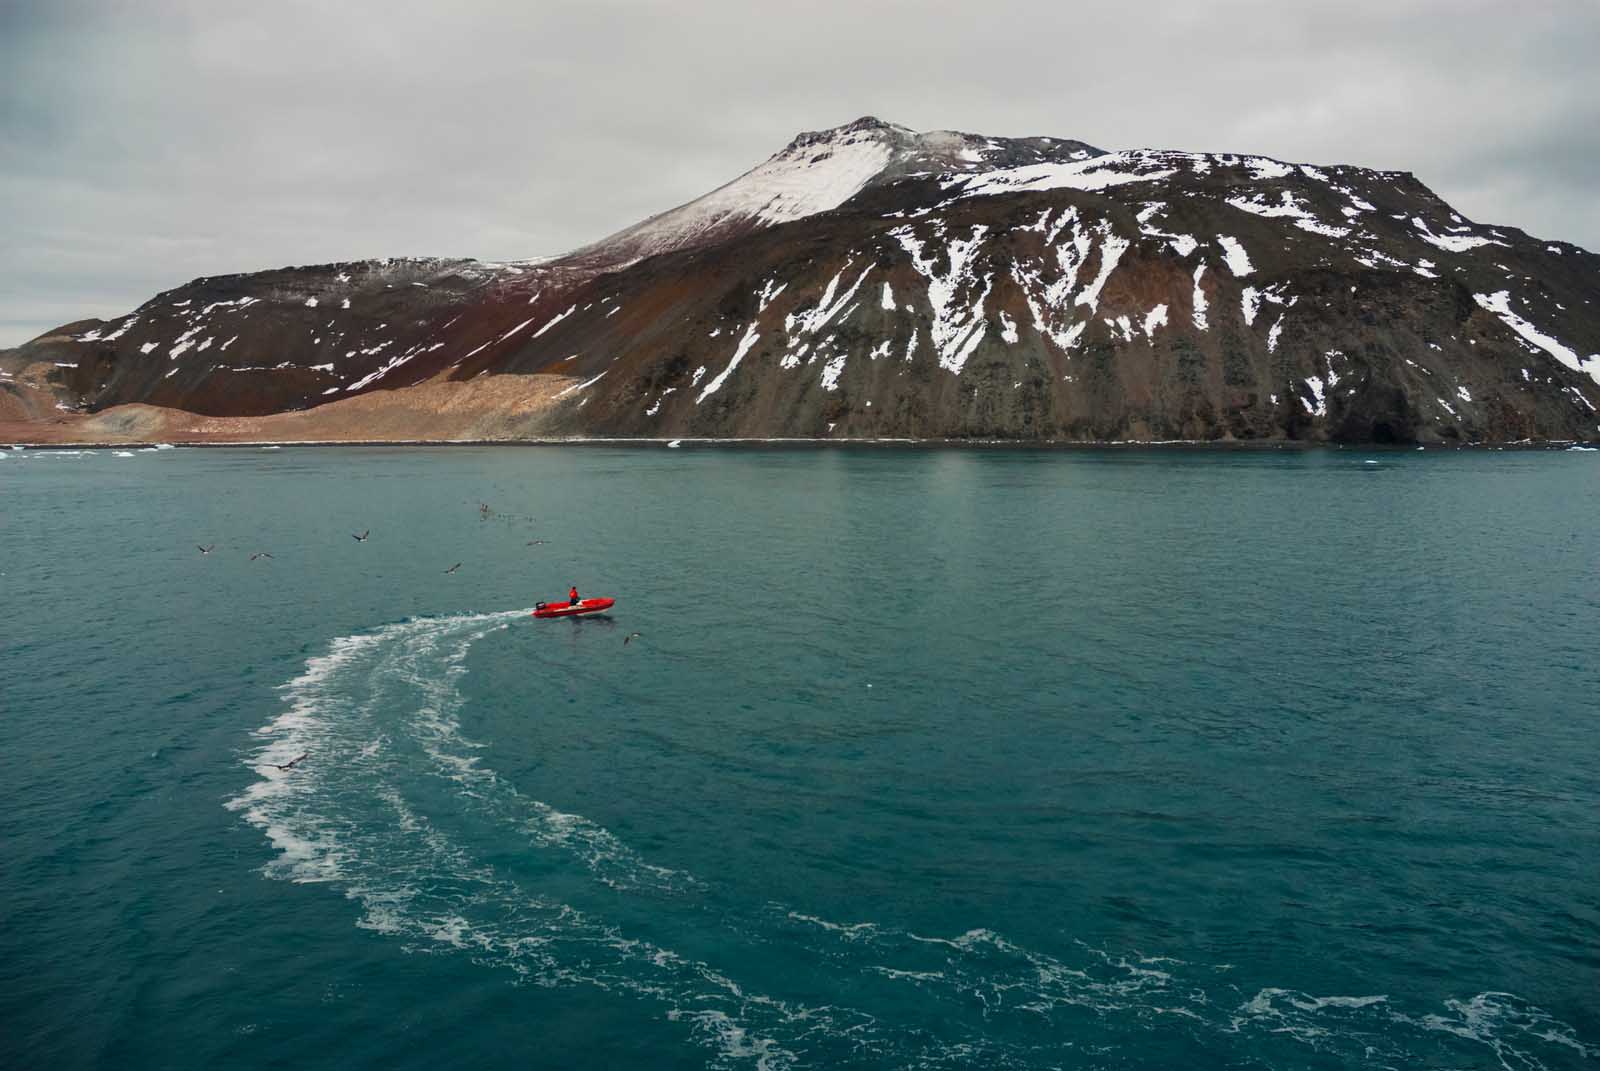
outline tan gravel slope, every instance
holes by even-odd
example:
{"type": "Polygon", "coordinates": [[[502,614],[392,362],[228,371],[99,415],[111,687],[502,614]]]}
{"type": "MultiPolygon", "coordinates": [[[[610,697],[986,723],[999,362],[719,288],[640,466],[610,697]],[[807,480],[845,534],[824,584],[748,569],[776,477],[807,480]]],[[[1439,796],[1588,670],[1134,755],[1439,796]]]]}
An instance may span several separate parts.
{"type": "Polygon", "coordinates": [[[582,400],[561,395],[581,380],[556,375],[484,375],[465,382],[448,382],[442,376],[408,388],[370,393],[305,410],[254,417],[213,417],[142,404],[116,406],[94,414],[56,412],[41,418],[37,406],[0,408],[0,441],[24,443],[251,442],[381,442],[521,440],[563,436],[577,433],[573,416],[582,400]]]}

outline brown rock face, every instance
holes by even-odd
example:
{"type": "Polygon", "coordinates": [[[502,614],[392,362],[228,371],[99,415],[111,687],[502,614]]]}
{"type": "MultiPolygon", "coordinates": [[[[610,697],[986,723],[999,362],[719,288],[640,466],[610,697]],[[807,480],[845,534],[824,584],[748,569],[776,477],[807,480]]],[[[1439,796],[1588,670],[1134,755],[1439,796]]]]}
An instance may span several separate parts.
{"type": "Polygon", "coordinates": [[[799,138],[770,161],[713,194],[554,262],[485,265],[470,261],[373,261],[196,280],[111,323],[79,322],[0,356],[0,392],[50,393],[68,409],[94,411],[136,403],[225,418],[326,410],[330,401],[378,396],[341,437],[427,438],[398,429],[454,426],[422,415],[445,402],[438,384],[532,376],[552,389],[514,392],[523,419],[493,420],[494,392],[478,392],[488,425],[508,434],[1046,440],[1440,442],[1600,440],[1600,258],[1577,247],[1467,222],[1408,174],[1282,164],[1265,158],[1159,152],[1104,153],[1078,142],[925,134],[866,120],[799,138]]]}

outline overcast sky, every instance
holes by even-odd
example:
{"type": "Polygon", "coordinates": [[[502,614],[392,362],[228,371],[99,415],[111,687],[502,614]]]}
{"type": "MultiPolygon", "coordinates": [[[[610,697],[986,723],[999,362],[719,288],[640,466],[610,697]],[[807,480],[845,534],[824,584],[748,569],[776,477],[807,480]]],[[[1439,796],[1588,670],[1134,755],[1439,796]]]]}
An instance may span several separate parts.
{"type": "Polygon", "coordinates": [[[871,114],[916,128],[1078,138],[1102,146],[1254,152],[1300,162],[1354,164],[1411,171],[1469,217],[1600,248],[1600,4],[1398,0],[1301,3],[1276,0],[971,3],[624,0],[392,3],[0,1],[0,346],[83,316],[111,317],[196,276],[383,255],[458,255],[507,260],[565,251],[714,188],[778,150],[795,134],[871,114]]]}

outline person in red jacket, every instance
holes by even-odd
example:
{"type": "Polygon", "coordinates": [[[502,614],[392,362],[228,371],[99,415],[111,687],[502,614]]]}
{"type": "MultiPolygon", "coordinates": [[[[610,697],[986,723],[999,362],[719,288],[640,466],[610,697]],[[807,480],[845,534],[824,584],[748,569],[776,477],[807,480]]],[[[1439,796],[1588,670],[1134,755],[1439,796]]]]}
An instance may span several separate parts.
{"type": "Polygon", "coordinates": [[[580,603],[580,599],[578,591],[575,586],[570,586],[569,597],[570,600],[569,605],[575,607],[580,603]]]}

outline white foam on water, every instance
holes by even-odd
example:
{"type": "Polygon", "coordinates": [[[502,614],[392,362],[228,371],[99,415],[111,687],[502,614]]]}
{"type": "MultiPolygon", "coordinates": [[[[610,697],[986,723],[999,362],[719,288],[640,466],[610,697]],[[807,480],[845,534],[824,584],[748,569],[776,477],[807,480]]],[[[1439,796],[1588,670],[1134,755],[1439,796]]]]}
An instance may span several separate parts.
{"type": "Polygon", "coordinates": [[[693,957],[622,935],[616,926],[512,881],[464,848],[406,796],[405,786],[421,774],[458,787],[453,803],[468,817],[488,820],[493,830],[521,832],[535,846],[574,858],[608,888],[668,897],[698,888],[695,879],[646,862],[599,824],[525,796],[480,762],[477,743],[462,736],[456,715],[466,702],[459,686],[472,645],[528,613],[516,611],[411,620],[336,639],[281,690],[286,707],[254,734],[256,745],[243,761],[258,778],[225,805],[264,833],[275,854],[263,869],[266,876],[295,882],[331,884],[360,906],[356,926],[404,940],[413,951],[461,953],[544,985],[585,985],[664,1001],[716,1055],[715,1063],[785,1068],[796,1060],[777,1037],[858,1027],[869,1019],[837,1010],[799,1007],[752,992],[693,957]],[[288,771],[278,768],[304,754],[288,771]]]}
{"type": "Polygon", "coordinates": [[[1212,968],[1165,956],[1078,946],[1056,956],[1027,948],[984,926],[950,936],[920,934],[872,920],[839,922],[777,903],[741,912],[693,876],[650,862],[596,822],[531,797],[483,762],[484,747],[463,733],[459,716],[469,703],[462,686],[475,643],[504,634],[526,610],[407,620],[333,640],[281,689],[283,707],[257,731],[244,763],[256,778],[226,805],[263,832],[274,853],[262,871],[274,879],[328,885],[357,906],[355,925],[423,953],[460,956],[541,986],[581,986],[649,1002],[708,1052],[710,1066],[778,1069],[852,1061],[897,1066],[1027,1066],[1065,1061],[1086,1036],[1112,1045],[1131,1028],[1209,1031],[1224,1046],[1228,1035],[1247,1035],[1251,1046],[1304,1046],[1338,1061],[1411,1066],[1436,1057],[1440,1037],[1465,1064],[1487,1049],[1508,1068],[1539,1069],[1551,1047],[1590,1054],[1571,1028],[1513,996],[1487,994],[1406,1015],[1388,996],[1315,996],[1290,988],[1262,988],[1248,998],[1212,968]],[[524,843],[541,863],[574,865],[604,889],[598,902],[636,904],[665,932],[688,929],[698,944],[736,944],[761,952],[763,977],[782,978],[790,964],[839,993],[882,993],[889,1008],[905,1004],[905,986],[940,1025],[884,1020],[862,1009],[763,993],[761,985],[684,952],[628,934],[622,925],[546,893],[451,834],[461,824],[507,843],[524,843]],[[1007,1039],[1036,1036],[1040,1020],[1059,1033],[1059,1049],[1007,1039]]]}

